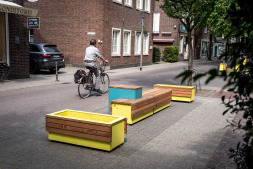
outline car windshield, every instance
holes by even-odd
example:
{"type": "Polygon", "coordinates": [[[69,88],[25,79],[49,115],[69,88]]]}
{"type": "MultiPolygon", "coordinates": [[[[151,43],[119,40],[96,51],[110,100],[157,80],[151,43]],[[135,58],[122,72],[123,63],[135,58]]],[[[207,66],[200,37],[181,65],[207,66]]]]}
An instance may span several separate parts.
{"type": "Polygon", "coordinates": [[[60,52],[56,45],[46,45],[43,47],[46,52],[60,52]]]}

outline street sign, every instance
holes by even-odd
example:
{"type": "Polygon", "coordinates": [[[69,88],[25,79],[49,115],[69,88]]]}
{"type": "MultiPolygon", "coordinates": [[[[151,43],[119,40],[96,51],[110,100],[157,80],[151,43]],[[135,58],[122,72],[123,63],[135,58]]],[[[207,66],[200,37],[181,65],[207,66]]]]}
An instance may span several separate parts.
{"type": "Polygon", "coordinates": [[[184,25],[180,25],[180,31],[184,31],[182,32],[186,31],[186,29],[184,25]]]}
{"type": "Polygon", "coordinates": [[[27,20],[27,28],[30,29],[39,29],[40,27],[40,18],[38,17],[28,17],[27,20]]]}

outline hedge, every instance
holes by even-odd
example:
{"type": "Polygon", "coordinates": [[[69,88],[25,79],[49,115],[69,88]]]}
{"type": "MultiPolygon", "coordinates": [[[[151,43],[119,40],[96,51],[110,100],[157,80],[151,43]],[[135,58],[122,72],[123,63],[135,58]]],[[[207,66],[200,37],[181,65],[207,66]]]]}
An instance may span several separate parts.
{"type": "Polygon", "coordinates": [[[168,46],[166,47],[165,48],[163,53],[164,55],[164,61],[169,62],[177,62],[178,60],[178,58],[179,50],[177,46],[168,46]]]}
{"type": "Polygon", "coordinates": [[[160,61],[161,53],[160,49],[161,48],[153,47],[153,62],[159,62],[160,61]]]}

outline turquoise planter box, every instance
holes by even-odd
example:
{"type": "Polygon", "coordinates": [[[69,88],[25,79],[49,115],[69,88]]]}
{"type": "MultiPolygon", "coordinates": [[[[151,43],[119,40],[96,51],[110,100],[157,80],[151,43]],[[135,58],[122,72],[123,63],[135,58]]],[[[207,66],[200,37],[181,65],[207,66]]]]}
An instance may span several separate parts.
{"type": "Polygon", "coordinates": [[[110,86],[109,89],[109,97],[108,110],[108,114],[110,114],[110,103],[113,99],[114,100],[121,98],[127,99],[131,99],[136,100],[134,99],[142,98],[142,87],[140,86],[133,86],[121,85],[118,85],[114,86],[110,86]]]}

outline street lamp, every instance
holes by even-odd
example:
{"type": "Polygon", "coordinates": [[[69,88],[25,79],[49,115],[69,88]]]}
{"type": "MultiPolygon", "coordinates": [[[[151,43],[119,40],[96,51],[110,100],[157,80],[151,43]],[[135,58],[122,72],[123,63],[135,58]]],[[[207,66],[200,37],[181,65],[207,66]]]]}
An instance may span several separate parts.
{"type": "Polygon", "coordinates": [[[146,11],[145,10],[141,10],[142,16],[141,15],[142,21],[141,36],[141,50],[140,65],[140,71],[142,71],[142,66],[143,52],[143,35],[144,21],[144,15],[146,11]]]}

